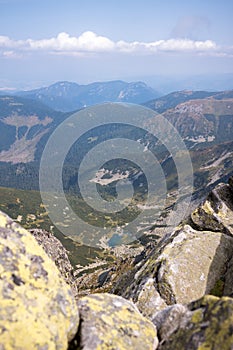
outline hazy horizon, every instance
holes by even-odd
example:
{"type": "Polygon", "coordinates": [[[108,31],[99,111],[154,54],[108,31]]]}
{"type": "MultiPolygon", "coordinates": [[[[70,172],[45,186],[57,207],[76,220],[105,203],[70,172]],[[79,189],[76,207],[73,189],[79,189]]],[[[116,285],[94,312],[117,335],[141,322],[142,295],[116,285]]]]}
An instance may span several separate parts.
{"type": "Polygon", "coordinates": [[[232,85],[233,78],[233,73],[229,74],[225,74],[211,75],[212,74],[205,75],[187,76],[189,75],[179,76],[174,75],[172,76],[165,75],[149,76],[140,76],[124,77],[117,79],[105,79],[95,81],[69,80],[55,80],[40,82],[34,82],[32,81],[27,83],[21,82],[16,82],[15,87],[14,85],[10,85],[0,79],[0,93],[16,93],[16,95],[18,91],[28,91],[41,88],[44,88],[60,82],[66,82],[75,83],[79,85],[86,85],[98,82],[98,83],[111,82],[117,80],[125,81],[127,83],[140,81],[146,83],[150,87],[154,89],[159,95],[164,95],[175,91],[188,90],[197,90],[214,91],[233,90],[233,83],[232,85]]]}
{"type": "Polygon", "coordinates": [[[38,2],[33,0],[0,0],[0,88],[30,89],[42,86],[47,86],[56,81],[72,81],[82,84],[98,81],[123,80],[128,81],[142,80],[157,89],[152,77],[164,77],[165,81],[171,77],[174,81],[179,77],[184,80],[192,76],[215,76],[233,73],[233,54],[232,23],[233,3],[229,0],[224,2],[192,0],[188,2],[167,0],[162,2],[151,0],[140,2],[126,1],[88,0],[84,2],[80,0],[59,1],[49,0],[45,3],[38,2]]]}

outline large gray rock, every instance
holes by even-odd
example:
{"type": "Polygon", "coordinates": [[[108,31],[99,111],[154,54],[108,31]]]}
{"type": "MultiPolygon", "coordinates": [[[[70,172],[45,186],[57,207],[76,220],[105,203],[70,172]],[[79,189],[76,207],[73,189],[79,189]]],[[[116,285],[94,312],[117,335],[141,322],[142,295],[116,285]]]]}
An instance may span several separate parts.
{"type": "Polygon", "coordinates": [[[78,311],[74,297],[70,288],[65,282],[53,262],[49,258],[30,233],[15,223],[7,216],[0,212],[0,308],[1,312],[0,321],[0,349],[14,350],[51,349],[67,349],[68,343],[75,335],[78,327],[79,321],[78,311]]]}
{"type": "Polygon", "coordinates": [[[197,231],[188,225],[184,225],[178,232],[174,232],[174,239],[164,249],[156,261],[159,265],[157,272],[157,286],[161,296],[165,299],[168,304],[176,303],[186,303],[200,298],[204,295],[210,293],[220,279],[224,276],[229,259],[232,257],[233,249],[233,238],[219,232],[203,231],[197,231]]]}
{"type": "MultiPolygon", "coordinates": [[[[174,231],[168,242],[164,245],[160,251],[155,251],[140,268],[136,272],[134,269],[134,276],[127,285],[127,280],[120,279],[119,284],[124,283],[124,290],[122,285],[121,295],[128,298],[132,298],[143,314],[153,318],[153,307],[146,311],[147,303],[143,304],[139,300],[146,300],[149,304],[154,302],[154,308],[158,310],[160,305],[163,309],[163,304],[168,305],[176,303],[187,303],[200,298],[206,293],[210,293],[220,279],[224,276],[233,253],[233,238],[220,232],[202,231],[194,230],[190,225],[184,225],[174,231]],[[161,297],[165,302],[161,302],[161,297]],[[159,292],[160,299],[157,297],[159,292]]],[[[228,279],[230,283],[230,277],[228,279]]]]}

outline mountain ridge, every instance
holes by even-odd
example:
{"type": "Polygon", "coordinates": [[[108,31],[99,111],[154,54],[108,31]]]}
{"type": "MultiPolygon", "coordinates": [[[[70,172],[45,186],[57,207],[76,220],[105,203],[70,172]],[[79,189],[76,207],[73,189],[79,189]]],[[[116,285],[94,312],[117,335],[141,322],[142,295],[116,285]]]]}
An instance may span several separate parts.
{"type": "MultiPolygon", "coordinates": [[[[26,173],[35,173],[37,165],[35,165],[35,170],[33,164],[39,161],[46,141],[58,125],[68,117],[72,113],[57,112],[48,107],[41,102],[22,97],[9,95],[11,96],[0,96],[0,124],[2,135],[0,142],[0,162],[2,174],[1,179],[3,181],[2,186],[10,186],[6,181],[14,172],[18,176],[24,172],[22,169],[25,169],[26,173]],[[13,169],[10,163],[16,164],[13,169]],[[21,169],[17,170],[21,162],[21,169]],[[7,173],[3,171],[5,165],[7,173]]],[[[157,105],[157,113],[159,108],[165,110],[161,114],[170,121],[175,126],[185,142],[188,149],[199,152],[202,149],[208,148],[208,154],[211,154],[210,148],[216,145],[232,141],[233,127],[233,91],[216,92],[215,93],[195,91],[179,91],[154,100],[157,105]]],[[[218,149],[213,148],[213,152],[219,155],[221,159],[224,154],[224,149],[219,153],[218,149]]],[[[203,164],[207,162],[204,151],[202,152],[203,164]]],[[[194,155],[195,162],[199,163],[197,155],[194,155]]],[[[156,123],[156,117],[149,122],[156,123]]],[[[228,148],[231,153],[231,144],[228,148]]],[[[26,183],[31,185],[31,180],[26,183]]],[[[33,186],[29,188],[37,189],[33,186]]],[[[214,155],[211,159],[215,159],[214,155]]],[[[228,164],[230,159],[228,156],[228,164]]]]}
{"type": "Polygon", "coordinates": [[[73,82],[63,81],[57,82],[49,86],[27,91],[21,91],[13,93],[16,95],[29,98],[40,101],[52,108],[59,111],[68,112],[92,105],[105,102],[119,102],[142,103],[150,99],[158,96],[158,93],[142,81],[134,82],[127,82],[119,80],[114,81],[100,82],[95,82],[84,85],[73,82]]]}

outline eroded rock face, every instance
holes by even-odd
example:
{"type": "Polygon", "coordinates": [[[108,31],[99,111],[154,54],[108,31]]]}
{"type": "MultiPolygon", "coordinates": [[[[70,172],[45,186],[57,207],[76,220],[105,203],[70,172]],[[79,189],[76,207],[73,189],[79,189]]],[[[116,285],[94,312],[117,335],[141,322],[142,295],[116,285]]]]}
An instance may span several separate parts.
{"type": "Polygon", "coordinates": [[[120,297],[105,293],[102,293],[83,297],[78,303],[80,314],[81,324],[80,335],[80,345],[82,350],[94,350],[115,349],[128,350],[132,349],[155,350],[158,344],[158,340],[156,334],[156,330],[153,324],[147,319],[143,317],[133,303],[120,297]]]}
{"type": "Polygon", "coordinates": [[[31,234],[12,221],[9,217],[0,212],[0,307],[1,311],[0,324],[0,348],[9,350],[22,349],[26,350],[39,349],[67,349],[68,341],[72,339],[76,333],[79,321],[78,311],[74,297],[70,288],[63,280],[55,265],[48,257],[42,248],[37,243],[31,234]]]}
{"type": "Polygon", "coordinates": [[[158,330],[158,335],[160,342],[158,349],[161,350],[181,350],[185,349],[194,350],[208,349],[215,350],[229,350],[233,348],[233,299],[226,297],[219,298],[217,297],[207,295],[199,300],[189,304],[187,307],[180,305],[175,305],[158,313],[153,321],[158,330]]]}

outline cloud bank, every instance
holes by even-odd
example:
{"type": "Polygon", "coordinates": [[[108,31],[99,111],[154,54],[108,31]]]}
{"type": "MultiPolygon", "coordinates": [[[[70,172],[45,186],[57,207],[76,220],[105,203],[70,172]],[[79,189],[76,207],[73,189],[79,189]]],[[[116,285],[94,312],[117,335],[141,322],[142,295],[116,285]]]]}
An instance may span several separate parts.
{"type": "Polygon", "coordinates": [[[222,52],[215,42],[211,40],[199,41],[188,39],[178,39],[160,40],[152,42],[138,42],[140,41],[129,42],[121,40],[115,42],[105,36],[101,36],[91,31],[87,31],[76,37],[64,32],[60,33],[55,37],[38,40],[31,39],[21,40],[14,40],[6,36],[0,36],[0,51],[1,55],[8,58],[11,57],[19,57],[28,53],[35,52],[43,52],[51,54],[78,55],[83,55],[93,53],[123,53],[128,54],[132,53],[145,54],[153,54],[167,52],[209,54],[224,54],[227,52],[222,52]]]}

